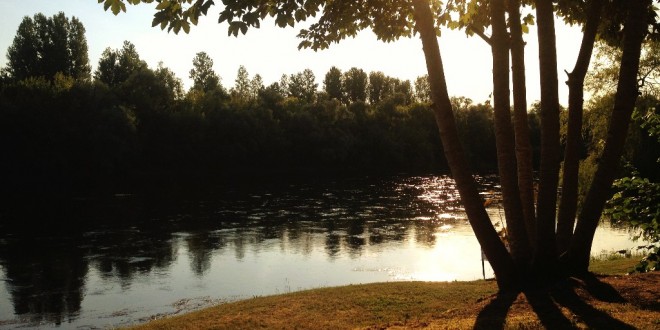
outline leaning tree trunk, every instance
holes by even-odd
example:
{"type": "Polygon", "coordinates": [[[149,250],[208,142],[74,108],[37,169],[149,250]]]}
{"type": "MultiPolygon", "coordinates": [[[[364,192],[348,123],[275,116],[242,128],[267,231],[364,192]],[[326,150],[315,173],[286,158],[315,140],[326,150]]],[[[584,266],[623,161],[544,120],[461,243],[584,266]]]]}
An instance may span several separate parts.
{"type": "Polygon", "coordinates": [[[554,14],[552,0],[537,0],[536,7],[538,30],[541,99],[541,157],[539,179],[539,189],[537,207],[537,229],[534,267],[538,275],[542,277],[552,276],[556,269],[555,264],[557,259],[555,237],[555,221],[557,194],[560,153],[559,130],[559,111],[556,42],[554,23],[554,14]]]}
{"type": "Polygon", "coordinates": [[[530,247],[521,206],[520,195],[518,187],[514,132],[511,121],[509,81],[509,42],[506,24],[504,0],[493,0],[490,5],[492,30],[491,45],[493,64],[493,87],[494,109],[494,121],[497,152],[498,168],[502,190],[503,203],[508,231],[508,242],[512,257],[520,270],[525,269],[531,258],[530,247]]]}
{"type": "Polygon", "coordinates": [[[590,4],[587,20],[585,26],[579,54],[573,71],[569,74],[567,83],[569,88],[568,107],[568,127],[564,158],[562,178],[562,192],[559,205],[557,229],[557,245],[558,253],[561,254],[567,251],[573,234],[577,209],[578,195],[578,179],[581,139],[583,108],[584,82],[588,69],[597,34],[603,0],[593,0],[590,4]]]}
{"type": "Polygon", "coordinates": [[[520,193],[520,199],[528,238],[531,246],[535,245],[536,225],[536,221],[533,182],[533,160],[527,113],[525,61],[523,33],[522,31],[520,9],[520,0],[509,0],[508,5],[511,39],[512,81],[513,88],[514,112],[513,118],[514,124],[516,153],[518,173],[518,185],[520,193]]]}
{"type": "Polygon", "coordinates": [[[628,128],[638,94],[638,83],[637,78],[642,44],[647,32],[647,19],[646,15],[652,0],[631,0],[628,2],[629,8],[624,29],[623,51],[613,111],[610,119],[605,147],[598,163],[596,173],[579,216],[577,224],[569,250],[569,261],[574,272],[580,274],[588,271],[590,253],[595,231],[606,201],[611,194],[610,189],[617,172],[620,159],[624,146],[628,128]]]}
{"type": "Polygon", "coordinates": [[[486,212],[481,198],[478,193],[476,183],[471,173],[459,139],[451,104],[449,99],[442,61],[433,17],[428,0],[413,0],[414,16],[417,30],[422,41],[427,67],[434,113],[439,130],[445,155],[453,177],[456,182],[468,219],[477,238],[494,271],[500,290],[510,289],[518,285],[518,274],[515,269],[513,261],[496,232],[486,212]]]}

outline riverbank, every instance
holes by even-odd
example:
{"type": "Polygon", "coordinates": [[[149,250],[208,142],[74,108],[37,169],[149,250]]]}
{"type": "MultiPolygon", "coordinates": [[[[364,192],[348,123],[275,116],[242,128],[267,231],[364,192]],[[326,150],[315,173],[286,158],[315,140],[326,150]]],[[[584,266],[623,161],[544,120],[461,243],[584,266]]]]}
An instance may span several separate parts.
{"type": "Polygon", "coordinates": [[[660,273],[622,275],[636,263],[635,259],[616,258],[612,260],[600,260],[593,263],[592,270],[606,274],[598,277],[600,284],[573,280],[547,294],[522,294],[506,297],[495,297],[496,287],[494,281],[448,282],[392,282],[319,289],[265,297],[260,297],[213,307],[179,316],[162,319],[138,326],[134,329],[235,329],[274,328],[333,329],[362,328],[374,329],[393,328],[480,328],[489,329],[495,327],[535,329],[540,328],[576,327],[581,328],[622,328],[657,329],[660,325],[660,273]]]}

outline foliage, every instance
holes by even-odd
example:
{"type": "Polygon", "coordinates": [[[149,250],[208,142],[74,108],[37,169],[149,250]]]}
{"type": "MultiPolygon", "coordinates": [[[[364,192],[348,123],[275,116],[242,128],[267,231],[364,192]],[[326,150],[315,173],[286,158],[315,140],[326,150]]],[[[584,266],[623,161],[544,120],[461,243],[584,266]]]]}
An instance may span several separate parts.
{"type": "MultiPolygon", "coordinates": [[[[615,89],[618,81],[619,64],[622,56],[621,50],[604,42],[597,43],[595,55],[594,68],[589,71],[586,82],[586,87],[589,92],[596,96],[603,96],[607,94],[611,94],[615,89]]],[[[660,57],[657,56],[660,52],[660,40],[648,39],[643,46],[642,58],[640,60],[640,69],[638,75],[638,81],[641,94],[656,97],[660,97],[660,57]]]]}
{"type": "Polygon", "coordinates": [[[287,96],[297,98],[308,103],[312,103],[315,101],[318,85],[315,81],[315,75],[311,69],[306,69],[301,72],[295,74],[291,74],[286,81],[286,83],[281,83],[281,86],[287,91],[287,96]]]}
{"type": "Polygon", "coordinates": [[[324,90],[330,99],[336,99],[340,101],[344,99],[343,93],[342,76],[342,71],[333,65],[326,74],[323,82],[324,84],[324,90]]]}
{"type": "Polygon", "coordinates": [[[193,82],[193,89],[205,92],[222,89],[220,82],[220,77],[215,72],[213,68],[213,61],[207,53],[199,51],[193,59],[193,67],[190,71],[190,78],[193,82]]]}
{"type": "Polygon", "coordinates": [[[614,184],[614,188],[616,192],[610,200],[604,214],[609,216],[614,222],[627,224],[641,231],[639,237],[652,243],[647,248],[651,249],[650,253],[644,258],[636,268],[637,271],[643,271],[658,270],[660,259],[660,184],[655,182],[651,182],[646,178],[642,178],[634,175],[616,180],[614,184]]]}
{"type": "Polygon", "coordinates": [[[94,74],[95,79],[111,87],[118,86],[127,80],[133,73],[146,68],[147,64],[141,60],[135,45],[128,41],[124,41],[123,45],[121,49],[114,49],[106,48],[102,54],[98,64],[97,69],[94,74]]]}
{"type": "MultiPolygon", "coordinates": [[[[626,224],[642,231],[639,237],[651,243],[648,247],[649,254],[636,266],[636,270],[641,272],[659,269],[660,257],[660,183],[651,181],[647,178],[642,178],[636,170],[632,169],[630,176],[616,180],[613,187],[616,192],[608,202],[604,214],[609,216],[615,222],[626,224]]],[[[648,135],[655,138],[656,142],[660,142],[660,116],[656,107],[643,115],[638,112],[634,117],[643,120],[641,126],[646,129],[648,135]]]]}
{"type": "MultiPolygon", "coordinates": [[[[205,55],[197,55],[195,74],[205,71],[211,82],[207,91],[193,87],[183,94],[180,79],[161,63],[154,71],[146,66],[133,46],[128,41],[123,49],[107,51],[94,83],[83,83],[59,74],[52,82],[37,78],[11,83],[0,89],[3,153],[9,159],[2,166],[3,193],[34,190],[84,193],[93,191],[112,191],[118,187],[138,187],[153,181],[194,182],[203,176],[209,182],[258,173],[296,175],[303,173],[322,173],[326,175],[379,174],[407,172],[447,171],[433,116],[426,103],[412,103],[413,94],[409,83],[373,71],[369,76],[381,78],[364,82],[365,72],[355,67],[351,72],[362,78],[360,90],[374,90],[372,83],[383,82],[377,103],[368,103],[361,99],[343,101],[320,97],[311,70],[285,76],[283,87],[276,83],[264,88],[258,73],[251,81],[246,74],[251,102],[239,102],[239,94],[228,96],[215,84],[219,79],[208,65],[212,60],[205,55]]],[[[495,152],[492,135],[492,110],[489,106],[465,101],[456,111],[464,144],[480,170],[491,171],[495,165],[495,152]]],[[[205,79],[199,79],[198,88],[205,85],[205,79]]],[[[346,85],[340,85],[342,95],[346,85]]]]}
{"type": "Polygon", "coordinates": [[[20,80],[32,77],[44,77],[49,80],[53,79],[56,73],[60,73],[81,80],[89,79],[91,69],[89,63],[87,43],[85,36],[85,29],[82,23],[74,16],[71,20],[61,12],[49,18],[41,14],[37,14],[32,18],[25,16],[20,24],[12,44],[7,51],[8,64],[6,70],[8,76],[15,80],[20,80]]]}
{"type": "Polygon", "coordinates": [[[343,80],[343,85],[345,92],[346,98],[349,103],[360,102],[366,102],[367,98],[367,91],[368,77],[366,72],[360,69],[353,67],[344,73],[343,80]]]}
{"type": "Polygon", "coordinates": [[[159,62],[158,66],[154,73],[161,82],[171,93],[168,97],[168,99],[176,99],[178,100],[183,98],[184,94],[183,88],[183,84],[180,78],[176,77],[173,71],[164,66],[163,62],[159,62]]]}

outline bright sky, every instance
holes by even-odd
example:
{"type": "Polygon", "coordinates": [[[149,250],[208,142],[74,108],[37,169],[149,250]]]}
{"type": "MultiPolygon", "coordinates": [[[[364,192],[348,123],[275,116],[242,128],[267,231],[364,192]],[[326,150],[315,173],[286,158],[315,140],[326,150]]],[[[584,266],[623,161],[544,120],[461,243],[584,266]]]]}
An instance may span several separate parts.
{"type": "MultiPolygon", "coordinates": [[[[416,77],[427,74],[420,39],[402,39],[393,43],[379,42],[370,31],[365,31],[353,39],[347,39],[322,51],[296,50],[300,40],[296,38],[298,28],[277,28],[272,21],[263,22],[261,29],[254,29],[236,38],[227,36],[227,24],[217,24],[218,7],[214,5],[208,17],[200,18],[200,24],[192,28],[190,33],[177,35],[151,27],[155,4],[144,4],[137,6],[128,6],[127,12],[116,16],[104,11],[102,5],[95,0],[0,0],[0,12],[4,13],[0,24],[0,52],[6,53],[24,16],[31,16],[40,12],[49,17],[62,10],[68,17],[75,16],[85,25],[90,59],[94,71],[104,48],[120,48],[125,39],[135,44],[140,56],[154,69],[160,60],[190,87],[188,73],[192,66],[192,60],[197,52],[206,51],[214,61],[214,69],[221,76],[224,87],[233,86],[239,66],[244,65],[250,75],[260,74],[266,85],[279,80],[282,74],[296,73],[308,68],[313,70],[320,89],[326,72],[334,65],[344,71],[356,66],[366,71],[381,71],[390,76],[413,81],[416,77]]],[[[468,96],[478,103],[487,100],[492,90],[491,62],[490,51],[486,43],[477,37],[467,38],[462,31],[443,31],[440,43],[450,96],[468,96]]],[[[573,67],[580,43],[580,31],[578,27],[569,27],[557,20],[558,65],[560,84],[560,98],[562,105],[567,103],[566,77],[564,70],[570,71],[573,67]]],[[[532,28],[527,36],[527,65],[528,99],[530,103],[539,99],[538,66],[538,56],[536,40],[536,30],[532,28]]],[[[0,67],[6,66],[6,56],[0,56],[0,67]]]]}

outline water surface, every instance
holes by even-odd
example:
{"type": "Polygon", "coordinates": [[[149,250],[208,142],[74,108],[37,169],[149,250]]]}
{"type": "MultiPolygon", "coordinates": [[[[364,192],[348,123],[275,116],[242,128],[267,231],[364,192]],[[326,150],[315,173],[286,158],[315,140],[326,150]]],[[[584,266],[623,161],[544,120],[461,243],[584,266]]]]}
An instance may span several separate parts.
{"type": "MultiPolygon", "coordinates": [[[[453,181],[446,177],[426,176],[411,177],[401,176],[392,178],[288,183],[257,184],[240,187],[225,186],[212,193],[164,198],[119,195],[109,200],[77,200],[81,210],[75,216],[80,229],[60,233],[42,232],[17,233],[7,232],[0,234],[0,327],[81,328],[106,328],[142,322],[154,318],[183,312],[215,303],[313,288],[362,283],[409,280],[436,281],[471,280],[493,276],[487,261],[483,270],[480,249],[461,208],[453,181]]],[[[634,247],[627,232],[604,226],[597,233],[593,250],[595,254],[634,247]]],[[[481,178],[484,197],[496,199],[498,188],[492,179],[481,178]]],[[[501,226],[503,215],[496,203],[488,210],[495,224],[501,226]]]]}

